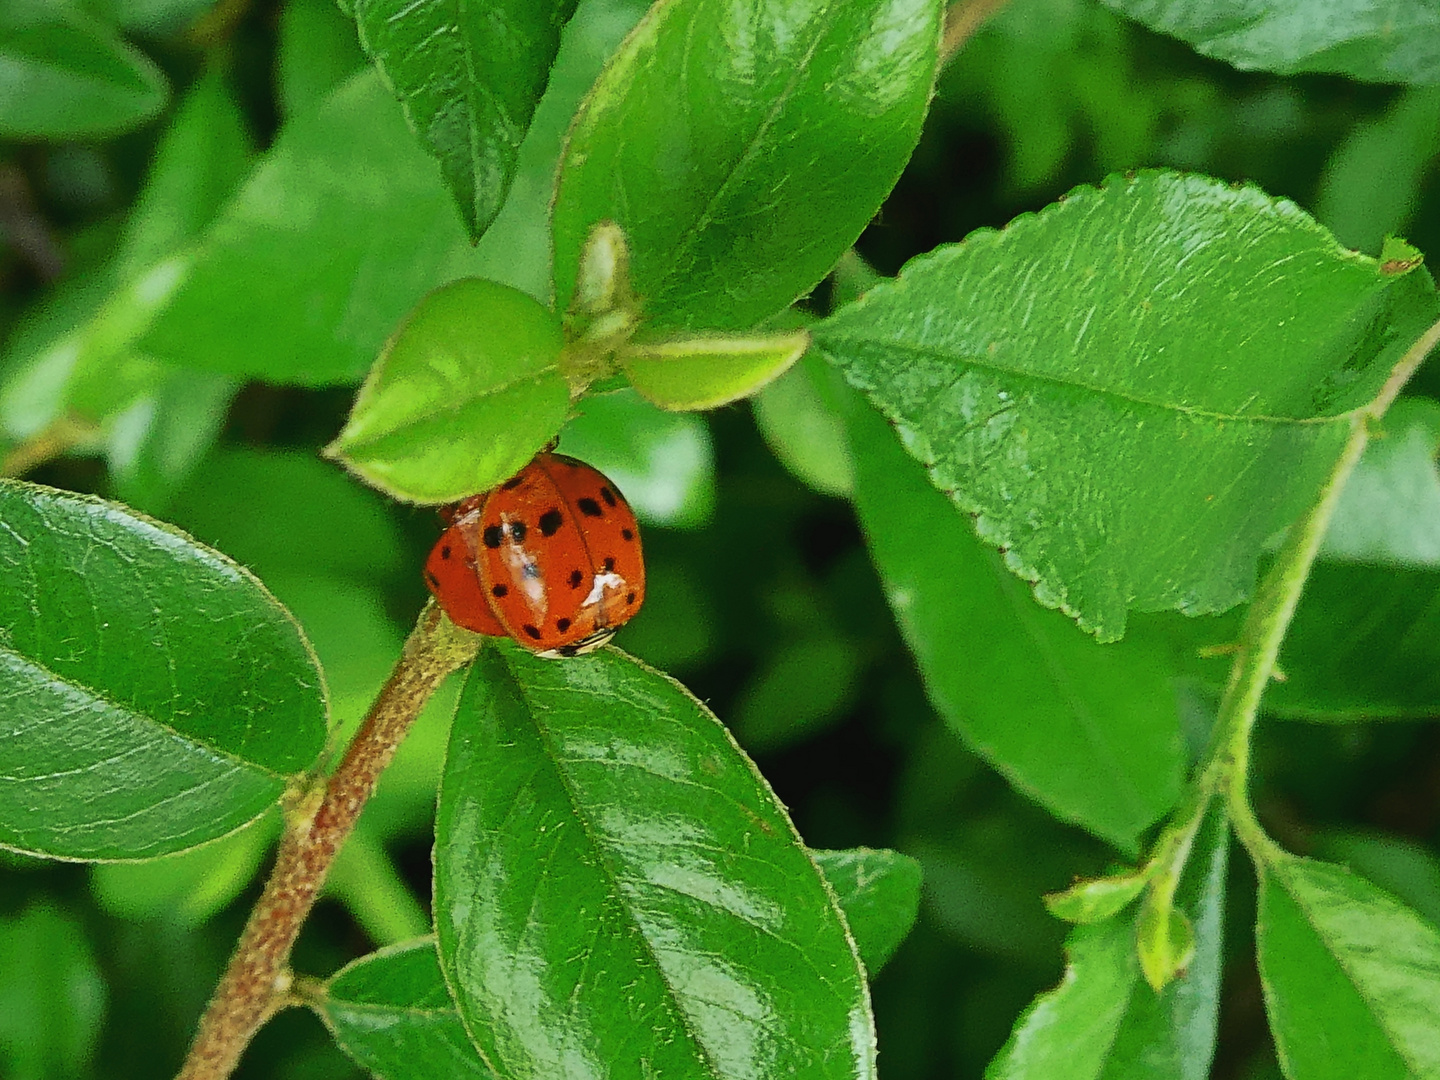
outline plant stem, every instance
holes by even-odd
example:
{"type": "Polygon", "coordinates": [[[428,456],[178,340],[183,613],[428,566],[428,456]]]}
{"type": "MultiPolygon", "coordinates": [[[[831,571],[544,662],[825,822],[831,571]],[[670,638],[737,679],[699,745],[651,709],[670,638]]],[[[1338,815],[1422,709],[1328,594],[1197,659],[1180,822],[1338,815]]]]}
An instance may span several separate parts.
{"type": "Polygon", "coordinates": [[[945,67],[983,25],[1004,7],[1008,0],[959,0],[946,9],[942,40],[940,48],[940,68],[945,67]]]}
{"type": "Polygon", "coordinates": [[[428,698],[447,675],[473,658],[483,638],[455,628],[432,602],[422,613],[390,677],[376,699],[341,762],[323,785],[302,799],[290,814],[273,870],[202,1020],[178,1080],[222,1080],[232,1073],[252,1036],[272,1015],[293,1001],[288,960],[294,943],[340,847],[351,832],[378,779],[428,698]]]}

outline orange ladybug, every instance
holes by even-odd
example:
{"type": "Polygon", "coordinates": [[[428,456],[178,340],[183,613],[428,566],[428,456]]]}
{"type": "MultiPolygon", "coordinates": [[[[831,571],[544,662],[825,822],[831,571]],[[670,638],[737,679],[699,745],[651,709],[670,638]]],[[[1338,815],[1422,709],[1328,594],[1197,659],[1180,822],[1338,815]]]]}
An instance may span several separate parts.
{"type": "Polygon", "coordinates": [[[542,452],[513,478],[491,491],[468,498],[441,512],[448,526],[429,555],[424,576],[430,590],[453,623],[480,634],[509,637],[544,657],[571,657],[590,652],[609,640],[639,609],[644,600],[645,576],[639,531],[635,515],[614,484],[599,471],[569,456],[542,452]]]}

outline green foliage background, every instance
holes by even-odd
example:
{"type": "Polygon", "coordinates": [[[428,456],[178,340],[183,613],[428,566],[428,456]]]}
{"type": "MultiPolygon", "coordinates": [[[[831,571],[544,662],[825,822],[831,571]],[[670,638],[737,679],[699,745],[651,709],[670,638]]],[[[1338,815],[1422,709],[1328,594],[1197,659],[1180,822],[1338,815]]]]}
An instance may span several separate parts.
{"type": "MultiPolygon", "coordinates": [[[[364,489],[317,453],[337,436],[374,348],[423,291],[462,272],[486,275],[535,293],[549,282],[536,238],[508,208],[472,249],[449,201],[419,182],[413,200],[375,196],[356,175],[409,179],[433,169],[379,79],[365,76],[354,24],[327,0],[210,4],[200,0],[88,0],[76,18],[110,50],[133,91],[89,130],[56,129],[47,142],[0,138],[0,335],[0,424],[14,451],[69,409],[105,419],[86,430],[55,429],[68,450],[28,471],[28,479],[120,499],[185,529],[254,572],[301,620],[323,664],[336,717],[352,727],[384,677],[425,595],[418,570],[438,528],[432,511],[394,504],[364,489]],[[395,276],[357,285],[355,305],[302,324],[257,325],[229,312],[237,290],[260,296],[357,272],[347,260],[366,243],[386,250],[395,276]],[[246,228],[273,211],[291,182],[329,175],[307,243],[246,228]],[[55,349],[65,343],[95,360],[93,385],[56,386],[55,349]],[[145,298],[166,297],[169,252],[186,260],[187,291],[151,324],[145,298]],[[305,139],[320,110],[354,141],[305,139]],[[272,153],[233,202],[259,147],[272,153]]],[[[929,568],[905,563],[932,533],[912,538],[880,579],[860,535],[875,514],[952,532],[960,522],[925,484],[867,476],[849,462],[835,389],[813,355],[754,400],[704,414],[661,414],[628,393],[593,399],[560,443],[609,473],[642,514],[650,579],[647,608],[617,643],[680,679],[733,728],[814,848],[893,847],[918,859],[925,876],[919,922],[872,984],[885,1080],[980,1076],[1031,999],[1060,980],[1065,930],[1039,898],[1109,868],[1115,849],[1039,807],[967,748],[936,712],[883,589],[929,568]]],[[[1370,85],[1335,75],[1243,72],[1085,0],[1014,0],[944,69],[914,158],[856,248],[880,273],[1114,173],[1155,166],[1250,182],[1306,207],[1345,244],[1376,256],[1386,235],[1402,234],[1424,253],[1440,251],[1440,88],[1370,85]]],[[[245,915],[276,822],[268,817],[221,842],[155,863],[78,866],[0,852],[0,1074],[9,1080],[166,1075],[175,1068],[245,915]]],[[[1333,563],[1320,568],[1280,665],[1290,673],[1257,737],[1255,795],[1264,823],[1289,850],[1345,863],[1440,923],[1440,687],[1385,677],[1394,642],[1334,633],[1334,626],[1402,625],[1418,660],[1438,655],[1434,566],[1367,584],[1365,567],[1333,563]],[[1324,723],[1339,693],[1384,723],[1324,723]]],[[[428,709],[345,852],[296,953],[296,969],[322,977],[376,947],[427,932],[435,787],[455,685],[428,709]]],[[[1276,1078],[1250,936],[1257,900],[1248,862],[1230,860],[1216,1078],[1276,1078]]],[[[517,207],[548,198],[544,165],[589,79],[643,5],[593,0],[582,5],[559,103],[541,102],[510,193],[517,207]]],[[[1191,757],[1202,746],[1224,660],[1173,686],[1153,675],[1163,650],[1227,640],[1234,616],[1201,633],[1168,616],[1133,616],[1142,634],[1086,694],[1156,687],[1176,696],[1191,757]]],[[[292,1009],[263,1029],[238,1076],[319,1078],[360,1076],[313,1015],[292,1009]]],[[[1432,467],[1440,440],[1440,364],[1420,373],[1384,454],[1432,467]]],[[[1096,829],[1124,851],[1177,790],[1161,746],[1152,782],[1096,829]]],[[[1031,684],[933,685],[956,661],[942,655],[926,673],[932,695],[1023,717],[1031,684]]],[[[1334,554],[1366,552],[1366,479],[1357,475],[1334,554]]],[[[1440,515],[1383,527],[1432,565],[1440,553],[1440,515]]],[[[864,268],[850,260],[805,305],[816,315],[857,289],[864,268]]],[[[993,577],[994,556],[958,531],[975,589],[961,588],[958,609],[993,577]]],[[[1058,615],[1032,634],[1077,637],[1058,615]]],[[[983,746],[985,716],[971,715],[967,735],[983,746]]]]}

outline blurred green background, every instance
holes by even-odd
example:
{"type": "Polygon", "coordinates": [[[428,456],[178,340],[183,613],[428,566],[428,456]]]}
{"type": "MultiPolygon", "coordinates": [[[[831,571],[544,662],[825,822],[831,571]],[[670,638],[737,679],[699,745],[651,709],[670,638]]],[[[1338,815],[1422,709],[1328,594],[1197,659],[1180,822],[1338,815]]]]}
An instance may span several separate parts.
{"type": "MultiPolygon", "coordinates": [[[[647,608],[617,643],[678,677],[735,729],[814,847],[892,846],[921,859],[927,880],[919,925],[873,986],[885,1080],[978,1077],[1031,997],[1059,979],[1063,930],[1039,899],[1116,858],[1099,840],[1049,818],[967,750],[933,712],[894,625],[845,495],[849,475],[839,428],[817,403],[817,384],[802,366],[755,400],[702,416],[665,416],[622,393],[589,400],[561,444],[607,471],[640,511],[650,576],[647,608]]],[[[1134,167],[1163,166],[1251,182],[1305,206],[1350,246],[1375,254],[1386,233],[1400,232],[1424,251],[1440,252],[1440,88],[1403,91],[1334,78],[1246,75],[1141,29],[1087,0],[1013,0],[944,72],[920,149],[858,250],[887,275],[912,256],[1051,202],[1073,186],[1134,167]]],[[[278,826],[268,819],[221,843],[155,864],[88,867],[0,854],[0,1078],[167,1076],[175,1067],[258,888],[254,878],[278,826]]],[[[425,596],[418,570],[439,529],[434,512],[388,504],[316,454],[341,428],[353,389],[308,390],[249,383],[215,409],[216,440],[176,488],[117,485],[114,458],[75,452],[31,467],[28,479],[132,500],[249,565],[300,618],[325,664],[337,720],[353,725],[387,672],[425,596]]],[[[1440,921],[1440,726],[1428,721],[1342,726],[1268,722],[1259,730],[1257,796],[1265,822],[1289,848],[1350,862],[1440,921]]],[[[63,324],[112,255],[166,123],[164,118],[110,141],[0,142],[0,377],[47,322],[63,324]]],[[[350,25],[328,1],[150,0],[125,4],[125,29],[168,75],[179,99],[207,64],[224,71],[257,146],[268,146],[297,94],[317,93],[362,63],[350,25]]],[[[453,688],[433,704],[367,813],[296,953],[297,971],[323,976],[374,945],[425,932],[433,790],[453,688]]],[[[1277,1077],[1249,943],[1251,869],[1232,861],[1231,939],[1215,1077],[1277,1077]]],[[[310,1014],[293,1010],[261,1032],[239,1076],[318,1079],[358,1075],[310,1014]]],[[[851,285],[843,274],[810,300],[819,312],[851,285]]],[[[1440,396],[1433,362],[1416,389],[1440,396]]],[[[90,0],[100,18],[115,15],[109,0],[90,0]]]]}

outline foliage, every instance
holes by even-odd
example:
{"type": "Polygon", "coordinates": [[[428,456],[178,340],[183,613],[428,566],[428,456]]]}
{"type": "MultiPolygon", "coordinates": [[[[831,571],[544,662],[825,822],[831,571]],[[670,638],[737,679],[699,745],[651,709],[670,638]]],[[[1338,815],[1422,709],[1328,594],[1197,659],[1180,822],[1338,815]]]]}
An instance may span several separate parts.
{"type": "Polygon", "coordinates": [[[337,807],[326,780],[373,750],[376,714],[415,723],[338,855],[293,959],[294,982],[246,1053],[242,1075],[771,1078],[890,1078],[1429,1077],[1440,1073],[1440,367],[1440,304],[1424,256],[1440,249],[1440,24],[1431,5],[1285,0],[1015,0],[969,36],[985,5],[922,0],[577,0],[471,6],[372,0],[13,0],[0,14],[0,1076],[27,1080],[176,1070],[278,839],[282,874],[337,807]],[[499,484],[551,442],[606,471],[644,523],[648,606],[606,650],[556,662],[494,640],[428,700],[403,691],[432,635],[420,574],[438,506],[499,484]]]}

